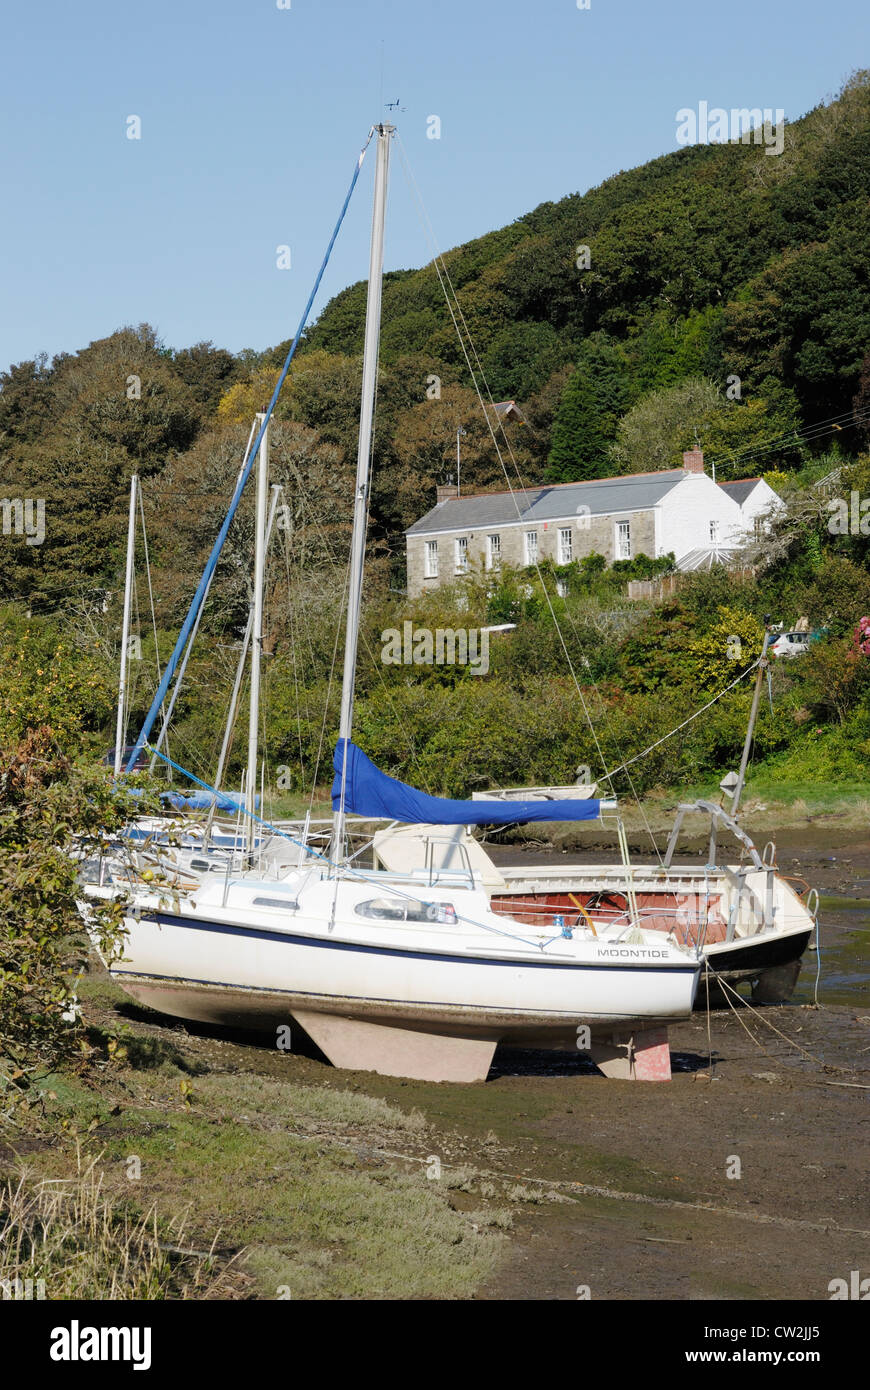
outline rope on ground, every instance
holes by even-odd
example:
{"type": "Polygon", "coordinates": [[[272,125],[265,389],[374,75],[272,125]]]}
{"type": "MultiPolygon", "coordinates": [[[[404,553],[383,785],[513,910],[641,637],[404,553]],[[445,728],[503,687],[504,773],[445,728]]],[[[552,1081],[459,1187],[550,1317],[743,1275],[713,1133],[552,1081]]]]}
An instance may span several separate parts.
{"type": "Polygon", "coordinates": [[[753,1034],[741,1017],[728,995],[731,994],[763,1024],[767,1026],[791,1047],[800,1052],[807,1058],[825,1070],[834,1070],[844,1072],[854,1072],[853,1068],[833,1066],[810,1052],[785,1034],[747,1001],[720,976],[712,971],[717,983],[722,990],[726,1001],[751,1039],[770,1061],[776,1063],[776,1059],[772,1057],[753,1034]]]}

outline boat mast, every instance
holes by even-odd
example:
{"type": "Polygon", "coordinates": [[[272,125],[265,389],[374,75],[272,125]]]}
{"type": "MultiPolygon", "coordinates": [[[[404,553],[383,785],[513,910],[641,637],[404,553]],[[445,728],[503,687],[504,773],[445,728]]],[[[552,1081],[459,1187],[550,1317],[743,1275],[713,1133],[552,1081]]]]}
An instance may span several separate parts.
{"type": "Polygon", "coordinates": [[[123,616],[115,748],[114,753],[114,772],[116,777],[120,774],[123,757],[125,730],[125,708],[127,689],[127,669],[128,665],[132,591],[135,545],[135,535],[138,476],[134,473],[131,477],[127,541],[123,616]]]}
{"type": "MultiPolygon", "coordinates": [[[[261,664],[263,633],[263,598],[265,571],[266,533],[266,512],[268,492],[269,445],[269,431],[267,425],[263,432],[257,460],[257,490],[256,495],[254,589],[251,640],[251,671],[246,794],[246,850],[250,861],[253,856],[256,840],[256,825],[253,819],[256,807],[256,791],[258,779],[258,744],[261,664]]],[[[261,428],[266,420],[266,415],[262,412],[256,417],[261,428]]]]}
{"type": "MultiPolygon", "coordinates": [[[[366,312],[363,372],[350,568],[348,606],[339,733],[339,738],[349,742],[352,733],[355,681],[364,566],[370,464],[380,333],[385,214],[387,197],[390,143],[395,127],[386,123],[377,126],[377,155],[366,312]]],[[[331,857],[336,864],[344,856],[345,814],[345,783],[347,746],[344,742],[345,761],[342,770],[340,807],[334,813],[331,857]]]]}

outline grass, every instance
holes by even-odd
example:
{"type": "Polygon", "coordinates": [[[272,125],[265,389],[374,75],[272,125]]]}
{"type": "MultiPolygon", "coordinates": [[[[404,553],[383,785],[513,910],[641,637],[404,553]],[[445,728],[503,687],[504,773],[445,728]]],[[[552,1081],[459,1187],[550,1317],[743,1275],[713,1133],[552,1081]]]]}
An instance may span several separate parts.
{"type": "MultiPolygon", "coordinates": [[[[360,1091],[231,1069],[186,1046],[183,1031],[167,1036],[140,1022],[123,1026],[111,1058],[104,1032],[102,1055],[83,1076],[68,1071],[43,1081],[40,1107],[30,1112],[25,1175],[14,1155],[0,1166],[0,1189],[4,1194],[0,1229],[30,1231],[23,1244],[0,1243],[0,1278],[45,1277],[49,1297],[203,1298],[217,1285],[234,1297],[327,1299],[358,1298],[446,1299],[470,1297],[489,1275],[503,1247],[511,1212],[477,1194],[471,1216],[465,1191],[427,1177],[426,1155],[439,1151],[439,1140],[421,1114],[360,1091]]],[[[80,993],[86,1013],[105,1007],[114,985],[87,983],[80,993]]],[[[279,1065],[291,1071],[306,1061],[287,1057],[279,1065]]],[[[90,1025],[92,1042],[101,1031],[90,1025]]]]}
{"type": "MultiPolygon", "coordinates": [[[[740,820],[745,829],[754,836],[775,831],[805,829],[812,824],[829,822],[844,830],[863,830],[870,819],[870,798],[866,781],[828,783],[785,780],[768,770],[762,769],[747,779],[740,805],[740,820]]],[[[725,799],[716,781],[678,785],[649,793],[638,803],[624,794],[619,797],[620,813],[628,831],[640,845],[646,845],[646,826],[650,828],[659,840],[666,837],[672,827],[678,804],[704,799],[724,804],[725,799]]],[[[550,843],[558,849],[582,848],[591,838],[598,842],[604,832],[597,821],[584,826],[555,823],[516,828],[499,838],[518,843],[531,839],[550,843]]],[[[709,834],[709,818],[698,813],[686,817],[683,827],[684,836],[709,834]]]]}
{"type": "Polygon", "coordinates": [[[99,1155],[85,1159],[81,1145],[76,1146],[76,1171],[62,1179],[39,1179],[23,1167],[0,1185],[0,1285],[6,1297],[25,1296],[28,1288],[52,1300],[79,1299],[125,1300],[221,1296],[226,1264],[221,1269],[212,1249],[198,1252],[184,1249],[184,1220],[166,1223],[159,1220],[156,1205],[141,1213],[122,1197],[106,1193],[99,1155]]]}

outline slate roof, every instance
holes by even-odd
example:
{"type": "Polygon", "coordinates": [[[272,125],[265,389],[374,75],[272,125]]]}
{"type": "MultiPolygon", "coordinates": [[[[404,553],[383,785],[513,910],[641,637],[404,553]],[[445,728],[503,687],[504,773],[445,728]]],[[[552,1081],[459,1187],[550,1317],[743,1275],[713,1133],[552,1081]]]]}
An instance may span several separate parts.
{"type": "Polygon", "coordinates": [[[591,516],[650,509],[689,475],[682,468],[642,474],[525,489],[448,499],[438,504],[406,531],[406,536],[557,520],[568,520],[586,507],[591,516]]]}
{"type": "Polygon", "coordinates": [[[718,484],[740,507],[746,500],[761,480],[759,477],[722,483],[718,484]]]}

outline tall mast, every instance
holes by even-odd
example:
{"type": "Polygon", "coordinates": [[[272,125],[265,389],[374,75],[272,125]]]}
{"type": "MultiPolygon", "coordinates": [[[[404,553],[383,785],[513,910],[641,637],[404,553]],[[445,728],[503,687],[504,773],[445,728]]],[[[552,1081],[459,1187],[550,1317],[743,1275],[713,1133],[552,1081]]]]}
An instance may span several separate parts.
{"type": "Polygon", "coordinates": [[[134,473],[131,477],[128,525],[123,616],[116,735],[114,755],[114,772],[117,777],[120,773],[123,753],[125,730],[125,708],[127,689],[127,669],[128,665],[132,590],[135,544],[136,507],[137,499],[138,476],[134,473]]]}
{"type": "MultiPolygon", "coordinates": [[[[268,491],[269,445],[269,431],[267,426],[263,432],[260,448],[258,452],[255,527],[254,595],[252,612],[250,697],[246,794],[246,849],[249,856],[253,856],[256,837],[256,825],[253,819],[256,805],[256,790],[258,782],[258,746],[261,660],[263,633],[263,598],[265,571],[266,533],[266,514],[268,491]]],[[[266,420],[265,414],[258,414],[257,418],[261,428],[266,420]]]]}
{"type": "MultiPolygon", "coordinates": [[[[376,126],[377,152],[366,313],[363,372],[350,568],[348,607],[339,734],[339,739],[350,740],[352,732],[355,682],[365,551],[370,463],[380,335],[385,213],[386,209],[390,146],[395,127],[386,123],[376,126]]],[[[333,861],[338,862],[344,854],[345,809],[344,805],[345,765],[342,769],[341,805],[334,814],[332,848],[333,861]]]]}

